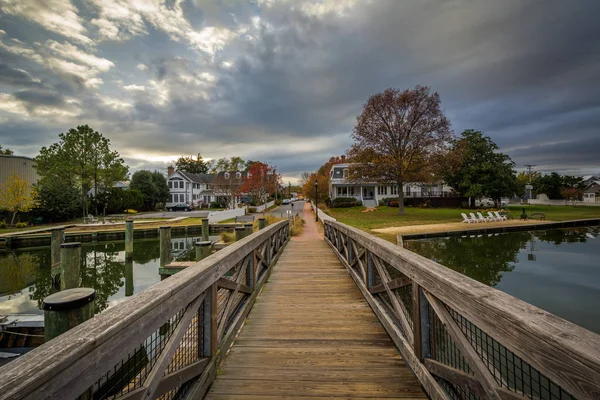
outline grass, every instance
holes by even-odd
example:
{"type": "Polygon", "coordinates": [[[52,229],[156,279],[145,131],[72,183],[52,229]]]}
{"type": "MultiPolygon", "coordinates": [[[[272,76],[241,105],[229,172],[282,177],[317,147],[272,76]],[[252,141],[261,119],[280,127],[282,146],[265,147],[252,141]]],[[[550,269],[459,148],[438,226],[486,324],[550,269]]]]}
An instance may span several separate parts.
{"type": "MultiPolygon", "coordinates": [[[[327,213],[341,222],[366,231],[379,228],[458,222],[462,221],[461,212],[471,212],[466,209],[432,208],[405,207],[406,215],[398,215],[398,208],[381,206],[375,212],[362,212],[364,207],[341,208],[329,209],[327,213]]],[[[546,212],[546,220],[553,221],[561,221],[579,219],[600,218],[600,207],[546,206],[511,206],[506,208],[513,219],[518,219],[522,211],[522,207],[526,209],[527,214],[534,212],[546,212]]]]}
{"type": "Polygon", "coordinates": [[[301,234],[304,230],[305,220],[301,218],[297,217],[293,219],[293,220],[290,232],[291,237],[292,236],[297,236],[301,234]]]}

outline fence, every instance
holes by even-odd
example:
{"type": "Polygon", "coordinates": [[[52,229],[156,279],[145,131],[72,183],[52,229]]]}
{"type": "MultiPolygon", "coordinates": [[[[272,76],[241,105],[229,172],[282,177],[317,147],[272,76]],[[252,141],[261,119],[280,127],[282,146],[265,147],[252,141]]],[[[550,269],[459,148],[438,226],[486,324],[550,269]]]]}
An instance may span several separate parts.
{"type": "Polygon", "coordinates": [[[597,202],[566,200],[553,200],[547,199],[543,200],[535,199],[530,199],[528,204],[535,205],[547,205],[570,206],[600,206],[600,202],[596,201],[597,202]]]}
{"type": "Polygon", "coordinates": [[[600,336],[488,286],[482,284],[416,254],[341,223],[325,221],[325,237],[353,278],[369,304],[432,399],[600,399],[600,336]]]}
{"type": "Polygon", "coordinates": [[[209,219],[209,223],[218,223],[218,222],[234,218],[238,216],[242,216],[245,215],[245,208],[236,208],[230,210],[216,211],[210,212],[207,217],[209,219]]]}
{"type": "Polygon", "coordinates": [[[0,369],[0,399],[136,399],[159,398],[164,399],[201,398],[216,375],[218,367],[232,343],[235,335],[249,311],[289,238],[289,221],[281,221],[241,240],[102,313],[51,341],[37,348],[0,369]]]}
{"type": "Polygon", "coordinates": [[[275,200],[268,202],[260,206],[257,206],[256,208],[256,212],[263,212],[267,209],[271,207],[275,204],[275,200]]]}

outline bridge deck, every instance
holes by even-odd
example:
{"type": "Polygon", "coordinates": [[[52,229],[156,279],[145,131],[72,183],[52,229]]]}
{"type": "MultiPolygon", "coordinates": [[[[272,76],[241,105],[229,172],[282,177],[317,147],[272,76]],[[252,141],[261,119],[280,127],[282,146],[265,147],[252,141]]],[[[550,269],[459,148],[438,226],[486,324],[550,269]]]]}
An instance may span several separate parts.
{"type": "Polygon", "coordinates": [[[311,214],[307,214],[305,232],[300,236],[291,240],[275,267],[271,276],[259,297],[206,398],[211,400],[232,399],[312,399],[337,397],[352,398],[395,398],[410,399],[426,397],[416,378],[408,368],[345,269],[328,246],[319,236],[311,214]]]}

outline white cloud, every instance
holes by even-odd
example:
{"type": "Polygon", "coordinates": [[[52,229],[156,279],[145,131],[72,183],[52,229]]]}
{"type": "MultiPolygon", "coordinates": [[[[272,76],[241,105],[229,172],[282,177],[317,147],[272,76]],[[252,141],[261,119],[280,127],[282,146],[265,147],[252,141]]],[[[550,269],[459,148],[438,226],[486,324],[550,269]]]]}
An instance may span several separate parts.
{"type": "Polygon", "coordinates": [[[17,16],[37,23],[49,31],[55,32],[67,37],[88,45],[93,44],[92,40],[85,35],[86,29],[83,24],[83,20],[79,17],[77,8],[68,0],[0,0],[0,11],[4,13],[17,16]]]}
{"type": "Polygon", "coordinates": [[[124,40],[134,36],[147,34],[146,23],[167,34],[173,41],[185,41],[194,49],[213,55],[220,49],[234,36],[233,32],[226,28],[211,26],[207,26],[198,31],[193,28],[185,17],[179,0],[169,7],[163,2],[148,0],[90,0],[99,16],[90,22],[97,27],[101,38],[107,40],[124,40]]]}
{"type": "Polygon", "coordinates": [[[145,91],[145,87],[141,85],[137,85],[134,84],[130,85],[122,86],[124,87],[122,88],[128,91],[137,91],[137,92],[141,91],[145,91]]]}
{"type": "Polygon", "coordinates": [[[148,70],[148,66],[144,64],[141,64],[141,63],[136,66],[139,70],[144,71],[148,70]]]}
{"type": "Polygon", "coordinates": [[[103,80],[98,75],[108,71],[114,67],[114,63],[104,58],[98,57],[91,53],[80,49],[80,48],[69,43],[60,43],[53,40],[48,40],[43,44],[36,42],[31,47],[14,38],[6,41],[2,40],[5,35],[5,31],[0,31],[0,47],[12,53],[29,59],[52,70],[62,74],[72,75],[80,79],[87,88],[95,88],[102,84],[103,80]]]}

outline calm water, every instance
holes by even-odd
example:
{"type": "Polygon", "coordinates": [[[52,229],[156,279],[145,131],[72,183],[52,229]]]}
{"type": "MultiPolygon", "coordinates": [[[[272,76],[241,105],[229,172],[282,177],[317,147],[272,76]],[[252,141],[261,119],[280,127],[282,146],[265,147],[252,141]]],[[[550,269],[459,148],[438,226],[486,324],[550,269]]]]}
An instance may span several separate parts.
{"type": "Polygon", "coordinates": [[[600,334],[600,226],[593,227],[499,234],[494,236],[468,237],[454,237],[413,241],[406,243],[409,249],[481,282],[496,288],[563,318],[600,334]]]}
{"type": "MultiPolygon", "coordinates": [[[[134,242],[133,263],[129,270],[133,272],[128,283],[126,277],[127,267],[125,261],[124,241],[89,244],[82,244],[81,286],[96,288],[96,312],[98,313],[121,302],[130,296],[136,294],[160,281],[159,270],[159,239],[155,239],[139,239],[134,242]]],[[[40,308],[44,298],[55,291],[51,277],[50,262],[50,246],[28,251],[0,252],[0,314],[44,314],[40,308]]],[[[172,254],[176,260],[193,260],[195,255],[194,242],[202,238],[196,236],[181,238],[172,238],[172,254]]]]}

